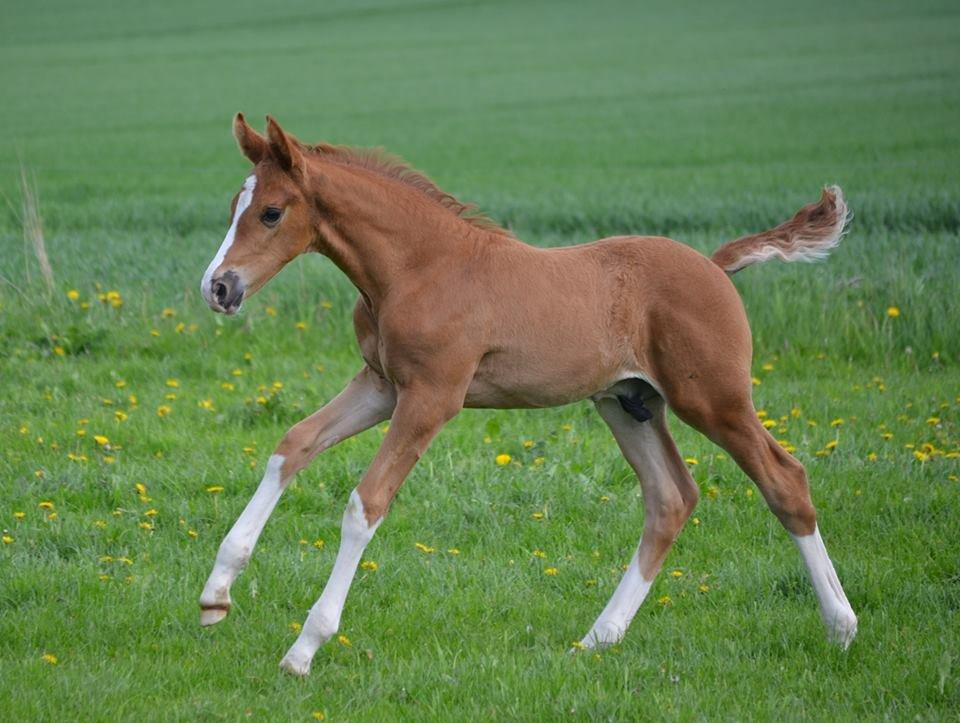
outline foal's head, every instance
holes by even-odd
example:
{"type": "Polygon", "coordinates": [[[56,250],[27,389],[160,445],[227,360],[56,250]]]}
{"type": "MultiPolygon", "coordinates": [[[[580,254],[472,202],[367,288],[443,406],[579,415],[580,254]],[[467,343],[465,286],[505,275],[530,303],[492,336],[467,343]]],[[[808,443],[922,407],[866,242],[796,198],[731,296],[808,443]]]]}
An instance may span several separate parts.
{"type": "Polygon", "coordinates": [[[238,312],[244,298],[253,294],[291,260],[315,245],[317,238],[314,207],[305,194],[307,175],[306,157],[300,145],[286,134],[274,120],[268,117],[266,138],[254,131],[239,112],[234,121],[234,134],[242,152],[255,165],[232,202],[232,220],[224,240],[201,280],[201,292],[213,311],[229,314],[238,312]]]}

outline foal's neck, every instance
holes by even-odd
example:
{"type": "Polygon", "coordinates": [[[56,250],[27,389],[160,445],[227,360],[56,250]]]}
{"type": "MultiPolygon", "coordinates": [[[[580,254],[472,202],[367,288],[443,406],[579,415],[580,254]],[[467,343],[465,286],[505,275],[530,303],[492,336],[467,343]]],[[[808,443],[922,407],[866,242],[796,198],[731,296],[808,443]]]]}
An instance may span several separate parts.
{"type": "Polygon", "coordinates": [[[376,309],[388,294],[402,289],[405,282],[429,273],[434,264],[466,263],[478,245],[488,243],[495,234],[472,225],[422,193],[397,180],[383,177],[366,170],[328,163],[319,168],[320,181],[315,190],[315,200],[321,210],[319,225],[319,251],[330,258],[348,277],[369,303],[376,309]]]}

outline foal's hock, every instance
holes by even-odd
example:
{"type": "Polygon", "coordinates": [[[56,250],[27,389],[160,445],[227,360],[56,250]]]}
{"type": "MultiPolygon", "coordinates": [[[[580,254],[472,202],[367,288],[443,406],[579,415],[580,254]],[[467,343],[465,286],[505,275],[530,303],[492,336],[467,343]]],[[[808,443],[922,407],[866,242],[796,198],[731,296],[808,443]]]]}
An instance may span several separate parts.
{"type": "Polygon", "coordinates": [[[311,250],[328,256],[360,292],[352,316],[364,365],[339,396],[289,430],[269,460],[262,482],[221,545],[200,600],[202,625],[218,623],[230,611],[230,586],[244,567],[267,520],[292,476],[326,448],[390,418],[392,422],[381,446],[350,498],[343,518],[341,542],[330,579],[280,666],[296,675],[308,674],[315,651],[338,630],[342,609],[360,559],[403,481],[443,425],[465,407],[534,408],[591,399],[640,480],[646,511],[641,541],[615,593],[580,643],[588,648],[622,639],[676,537],[697,502],[698,490],[668,431],[666,408],[728,451],[759,488],[770,507],[797,544],[813,583],[829,638],[847,647],[858,626],[818,531],[804,468],[770,436],[758,420],[751,398],[751,335],[742,303],[727,275],[771,257],[788,261],[822,259],[840,240],[848,213],[839,187],[824,188],[821,198],[778,227],[725,244],[711,258],[663,237],[621,236],[567,248],[543,249],[526,245],[394,157],[340,146],[301,144],[268,117],[266,137],[255,132],[238,113],[233,124],[237,143],[254,166],[233,202],[233,218],[223,242],[202,278],[201,291],[212,310],[230,315],[292,259],[311,250]]]}

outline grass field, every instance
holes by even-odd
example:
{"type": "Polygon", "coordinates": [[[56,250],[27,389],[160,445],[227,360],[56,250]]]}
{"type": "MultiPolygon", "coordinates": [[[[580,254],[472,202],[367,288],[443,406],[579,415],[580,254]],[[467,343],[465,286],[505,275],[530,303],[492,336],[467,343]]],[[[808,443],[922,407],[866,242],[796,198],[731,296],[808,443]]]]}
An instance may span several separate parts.
{"type": "Polygon", "coordinates": [[[16,0],[0,9],[0,189],[11,203],[0,211],[0,713],[4,720],[301,720],[640,719],[955,720],[960,706],[960,306],[960,11],[955,3],[720,3],[713,5],[418,2],[260,3],[32,3],[16,0]],[[232,320],[212,315],[198,294],[198,279],[221,241],[246,166],[228,130],[237,109],[257,120],[269,111],[303,139],[388,147],[534,244],[565,245],[612,233],[665,233],[706,251],[739,234],[779,223],[829,182],[843,185],[856,216],[850,234],[826,264],[755,267],[735,277],[755,329],[755,401],[808,469],[823,534],[860,623],[859,636],[846,654],[828,645],[798,554],[749,482],[717,448],[675,420],[672,428],[702,490],[701,502],[623,643],[599,654],[566,654],[604,606],[640,536],[643,512],[636,481],[590,404],[533,412],[467,411],[450,424],[412,474],[366,555],[378,568],[358,573],[340,628],[345,638],[320,650],[306,681],[281,675],[276,666],[333,566],[343,505],[383,436],[376,428],[325,453],[288,490],[234,592],[234,613],[214,629],[199,629],[196,601],[221,539],[251,494],[271,451],[288,426],[332,397],[359,367],[349,319],[355,291],[328,261],[299,259],[232,320]],[[21,223],[21,163],[37,188],[54,285],[48,290],[21,223]]]}

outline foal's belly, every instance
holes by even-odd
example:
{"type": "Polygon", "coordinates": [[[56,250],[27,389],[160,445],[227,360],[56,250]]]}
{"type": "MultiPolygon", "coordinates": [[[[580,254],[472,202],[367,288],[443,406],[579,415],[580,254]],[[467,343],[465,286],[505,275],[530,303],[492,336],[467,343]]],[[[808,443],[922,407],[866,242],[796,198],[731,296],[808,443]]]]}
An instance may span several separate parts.
{"type": "Polygon", "coordinates": [[[482,360],[467,390],[464,406],[474,408],[536,408],[558,406],[588,398],[610,387],[625,376],[620,365],[606,364],[596,360],[579,358],[527,360],[500,354],[491,354],[482,360]]]}

